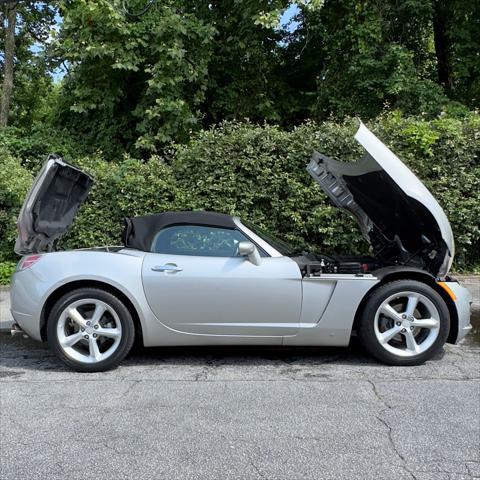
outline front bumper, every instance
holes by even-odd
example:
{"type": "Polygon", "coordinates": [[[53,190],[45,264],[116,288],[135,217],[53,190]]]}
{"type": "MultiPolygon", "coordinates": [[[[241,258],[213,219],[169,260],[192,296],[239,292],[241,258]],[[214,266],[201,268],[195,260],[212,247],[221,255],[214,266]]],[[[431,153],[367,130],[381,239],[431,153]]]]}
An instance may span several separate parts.
{"type": "Polygon", "coordinates": [[[445,282],[446,284],[455,295],[456,299],[453,303],[455,307],[458,319],[458,333],[454,343],[458,343],[462,339],[469,333],[472,328],[470,321],[471,313],[472,296],[468,289],[456,282],[445,282]]]}

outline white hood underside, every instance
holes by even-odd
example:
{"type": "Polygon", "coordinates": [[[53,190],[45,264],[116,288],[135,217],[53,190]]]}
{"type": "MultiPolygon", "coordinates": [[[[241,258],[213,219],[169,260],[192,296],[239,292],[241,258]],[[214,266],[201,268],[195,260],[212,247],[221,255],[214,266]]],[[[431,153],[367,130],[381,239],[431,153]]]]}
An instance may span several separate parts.
{"type": "Polygon", "coordinates": [[[366,154],[357,162],[340,162],[315,152],[307,170],[330,198],[333,204],[351,214],[357,221],[365,237],[370,243],[376,255],[392,263],[415,265],[429,271],[436,276],[442,277],[447,274],[452,264],[454,253],[454,240],[450,224],[442,208],[424,185],[402,161],[371,132],[362,122],[354,138],[365,148],[366,154]]]}
{"type": "Polygon", "coordinates": [[[453,260],[455,250],[453,233],[448,219],[444,211],[437,201],[426,187],[406,165],[387,147],[362,123],[354,137],[375,160],[395,181],[405,194],[423,204],[430,212],[436,220],[441,232],[442,237],[446,244],[450,253],[451,261],[453,260]]]}

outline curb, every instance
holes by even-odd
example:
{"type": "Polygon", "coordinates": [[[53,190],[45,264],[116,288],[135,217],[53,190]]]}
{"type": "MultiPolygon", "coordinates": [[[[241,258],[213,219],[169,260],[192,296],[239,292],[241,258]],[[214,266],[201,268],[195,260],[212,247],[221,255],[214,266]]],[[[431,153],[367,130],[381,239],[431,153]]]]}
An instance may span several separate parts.
{"type": "Polygon", "coordinates": [[[0,286],[0,331],[10,331],[11,325],[13,324],[13,320],[10,313],[10,299],[9,294],[10,288],[7,286],[0,286]]]}

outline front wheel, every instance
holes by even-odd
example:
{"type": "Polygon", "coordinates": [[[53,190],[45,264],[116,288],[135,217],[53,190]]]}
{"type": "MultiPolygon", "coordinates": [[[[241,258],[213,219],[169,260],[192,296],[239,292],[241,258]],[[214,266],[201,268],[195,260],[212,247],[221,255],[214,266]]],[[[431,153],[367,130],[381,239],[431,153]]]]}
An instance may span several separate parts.
{"type": "Polygon", "coordinates": [[[103,371],[116,367],[131,349],[135,335],[134,326],[131,314],[124,304],[115,296],[107,291],[95,288],[81,288],[68,293],[58,300],[54,306],[49,316],[47,330],[48,341],[52,349],[65,364],[76,371],[87,372],[96,372],[103,371]]]}
{"type": "Polygon", "coordinates": [[[380,287],[371,294],[360,317],[357,334],[364,348],[373,356],[386,364],[402,366],[419,365],[430,359],[444,344],[448,335],[450,324],[449,311],[443,299],[436,291],[426,284],[412,280],[398,280],[386,284],[380,287]]]}

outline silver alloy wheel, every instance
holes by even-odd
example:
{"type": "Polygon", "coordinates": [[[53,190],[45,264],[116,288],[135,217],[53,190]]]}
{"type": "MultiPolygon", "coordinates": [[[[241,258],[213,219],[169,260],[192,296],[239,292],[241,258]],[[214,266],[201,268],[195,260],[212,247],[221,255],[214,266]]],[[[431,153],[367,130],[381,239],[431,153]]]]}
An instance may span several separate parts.
{"type": "Polygon", "coordinates": [[[438,337],[440,326],[440,315],[438,310],[430,299],[421,293],[405,291],[393,294],[382,302],[375,315],[374,328],[377,340],[384,349],[397,356],[410,357],[418,355],[429,349],[438,337]]]}
{"type": "Polygon", "coordinates": [[[57,324],[57,335],[60,346],[66,355],[77,361],[84,363],[98,363],[108,358],[118,349],[122,336],[122,326],[118,315],[112,307],[101,300],[89,298],[75,301],[63,310],[57,324]]]}

